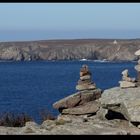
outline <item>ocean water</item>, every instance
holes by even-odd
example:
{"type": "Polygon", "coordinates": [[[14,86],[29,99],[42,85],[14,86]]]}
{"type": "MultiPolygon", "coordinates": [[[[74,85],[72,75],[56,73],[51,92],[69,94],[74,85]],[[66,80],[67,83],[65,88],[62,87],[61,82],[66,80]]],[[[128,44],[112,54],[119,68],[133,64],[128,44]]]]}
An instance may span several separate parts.
{"type": "Polygon", "coordinates": [[[124,69],[128,69],[131,77],[136,77],[136,72],[134,68],[137,62],[122,62],[116,63],[112,62],[108,62],[100,63],[102,62],[84,61],[34,61],[30,62],[0,62],[0,113],[4,112],[25,113],[29,114],[37,123],[41,122],[39,112],[42,110],[49,110],[53,115],[57,115],[58,111],[52,108],[52,104],[57,101],[67,96],[76,92],[75,87],[79,78],[79,70],[83,64],[88,64],[89,68],[92,73],[92,80],[96,83],[97,87],[103,90],[117,86],[119,86],[118,82],[121,78],[121,73],[124,69]]]}

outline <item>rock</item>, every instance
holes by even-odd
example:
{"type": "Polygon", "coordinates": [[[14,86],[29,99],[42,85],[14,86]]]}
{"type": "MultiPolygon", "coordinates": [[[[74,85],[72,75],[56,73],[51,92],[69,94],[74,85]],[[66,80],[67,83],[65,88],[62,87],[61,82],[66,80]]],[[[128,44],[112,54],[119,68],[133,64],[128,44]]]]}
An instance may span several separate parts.
{"type": "Polygon", "coordinates": [[[84,91],[78,92],[67,97],[60,100],[53,104],[53,106],[54,108],[59,110],[63,109],[70,108],[80,105],[81,105],[90,101],[93,101],[101,97],[101,95],[102,91],[100,89],[97,89],[93,90],[89,90],[91,91],[86,90],[84,91]]]}
{"type": "Polygon", "coordinates": [[[92,90],[96,89],[96,85],[93,81],[92,83],[91,76],[91,72],[89,70],[87,65],[83,65],[81,69],[80,70],[80,80],[78,81],[78,85],[76,85],[76,90],[80,91],[85,90],[92,90]]]}
{"type": "Polygon", "coordinates": [[[39,125],[36,123],[32,121],[28,121],[30,122],[26,122],[25,126],[26,128],[29,127],[35,128],[39,128],[39,125]]]}
{"type": "Polygon", "coordinates": [[[94,90],[89,90],[81,91],[81,100],[78,105],[81,105],[85,103],[99,99],[101,96],[102,90],[100,89],[96,89],[94,90]]]}
{"type": "Polygon", "coordinates": [[[63,120],[68,123],[71,123],[74,117],[69,115],[63,115],[65,114],[61,115],[63,114],[59,114],[57,118],[57,120],[63,120]]]}
{"type": "Polygon", "coordinates": [[[140,129],[140,125],[136,126],[140,129]]]}
{"type": "Polygon", "coordinates": [[[121,89],[122,88],[129,88],[136,87],[136,83],[134,83],[126,81],[119,81],[121,89]]]}
{"type": "Polygon", "coordinates": [[[102,120],[107,120],[107,118],[105,117],[108,112],[108,109],[105,109],[101,107],[100,108],[97,112],[97,113],[96,117],[102,120]]]}
{"type": "Polygon", "coordinates": [[[135,54],[136,56],[140,56],[140,49],[136,51],[135,54]]]}
{"type": "Polygon", "coordinates": [[[76,115],[91,114],[96,113],[99,109],[99,103],[96,101],[93,101],[86,103],[82,105],[72,108],[64,109],[62,112],[62,114],[67,114],[76,115]]]}
{"type": "Polygon", "coordinates": [[[139,73],[140,71],[140,65],[136,65],[135,68],[139,73]]]}
{"type": "Polygon", "coordinates": [[[21,129],[23,128],[17,127],[10,127],[0,126],[0,135],[19,135],[24,133],[21,133],[21,129]]]}
{"type": "Polygon", "coordinates": [[[122,75],[124,76],[128,76],[128,69],[124,69],[126,70],[122,71],[122,75]]]}
{"type": "Polygon", "coordinates": [[[71,123],[66,123],[63,125],[59,125],[53,129],[52,128],[51,134],[60,135],[123,135],[134,134],[138,134],[140,131],[139,129],[133,128],[134,129],[127,127],[127,125],[120,124],[120,122],[115,120],[111,121],[102,121],[98,119],[92,120],[85,118],[89,120],[85,121],[87,122],[79,121],[80,116],[77,116],[77,121],[75,121],[71,123]]]}
{"type": "Polygon", "coordinates": [[[78,83],[78,85],[87,84],[93,84],[91,80],[83,80],[85,81],[79,80],[78,83]]]}
{"type": "Polygon", "coordinates": [[[56,125],[65,125],[67,123],[71,123],[71,121],[67,121],[64,119],[57,119],[55,122],[56,125]]]}
{"type": "Polygon", "coordinates": [[[91,73],[89,70],[87,65],[83,65],[81,69],[80,70],[80,77],[87,75],[89,75],[90,77],[91,73]]]}
{"type": "Polygon", "coordinates": [[[122,73],[123,77],[122,75],[122,81],[119,81],[120,87],[123,88],[129,88],[136,87],[136,79],[134,78],[130,78],[129,76],[128,69],[125,69],[122,73]]]}
{"type": "Polygon", "coordinates": [[[28,125],[28,130],[27,128],[25,132],[25,127],[4,127],[0,126],[0,134],[3,135],[45,135],[139,135],[140,133],[140,129],[132,125],[130,126],[128,121],[124,120],[116,120],[118,119],[110,120],[101,120],[97,118],[92,119],[81,115],[61,115],[58,122],[58,120],[57,120],[53,122],[47,120],[37,127],[31,123],[31,125],[28,125]],[[68,121],[66,124],[66,120],[72,120],[72,121],[68,123],[68,121]],[[48,126],[53,126],[49,128],[48,127],[48,126]],[[34,127],[31,129],[31,126],[34,127]],[[55,125],[52,124],[56,123],[55,124],[55,125]]]}
{"type": "Polygon", "coordinates": [[[91,76],[89,75],[83,75],[85,76],[81,76],[80,79],[81,80],[90,80],[91,78],[91,76]]]}
{"type": "Polygon", "coordinates": [[[138,72],[137,77],[137,86],[140,86],[140,72],[138,72]]]}
{"type": "Polygon", "coordinates": [[[136,78],[132,78],[123,76],[122,79],[124,81],[133,83],[136,82],[136,78]]]}
{"type": "Polygon", "coordinates": [[[140,64],[140,58],[138,61],[138,64],[140,64]]]}
{"type": "Polygon", "coordinates": [[[56,125],[54,120],[48,120],[44,121],[41,125],[41,129],[44,129],[49,130],[53,129],[56,125]]]}
{"type": "Polygon", "coordinates": [[[78,91],[85,90],[92,90],[96,89],[96,86],[93,84],[80,84],[82,85],[77,85],[76,88],[76,90],[80,90],[78,91]]]}
{"type": "Polygon", "coordinates": [[[138,61],[138,65],[135,66],[135,68],[137,72],[137,86],[140,86],[140,58],[138,61]]]}
{"type": "Polygon", "coordinates": [[[77,115],[63,114],[59,114],[57,120],[61,120],[62,119],[69,123],[69,122],[74,123],[82,123],[83,121],[83,119],[85,115],[77,115]]]}
{"type": "Polygon", "coordinates": [[[140,87],[134,88],[130,88],[122,89],[118,87],[110,89],[104,91],[100,99],[99,99],[101,103],[101,106],[106,109],[121,113],[125,118],[131,122],[140,122],[140,87]]]}
{"type": "Polygon", "coordinates": [[[22,60],[22,55],[20,51],[21,50],[15,47],[5,47],[7,48],[3,49],[3,52],[1,56],[1,59],[6,60],[12,60],[12,59],[17,61],[22,60]]]}
{"type": "Polygon", "coordinates": [[[34,133],[38,132],[38,131],[40,128],[41,127],[34,122],[26,122],[25,126],[22,128],[22,133],[34,133]]]}

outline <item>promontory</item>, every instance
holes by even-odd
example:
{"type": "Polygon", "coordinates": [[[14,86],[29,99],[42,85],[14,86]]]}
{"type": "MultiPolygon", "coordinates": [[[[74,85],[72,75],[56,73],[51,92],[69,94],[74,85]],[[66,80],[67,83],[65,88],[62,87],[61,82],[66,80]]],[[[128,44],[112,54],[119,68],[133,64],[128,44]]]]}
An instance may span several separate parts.
{"type": "Polygon", "coordinates": [[[83,59],[98,60],[119,61],[127,61],[138,60],[138,57],[134,55],[134,52],[139,49],[140,49],[140,39],[131,39],[127,40],[123,39],[74,39],[68,40],[50,40],[30,41],[9,42],[0,42],[0,60],[6,60],[21,61],[42,60],[79,60],[83,59]]]}

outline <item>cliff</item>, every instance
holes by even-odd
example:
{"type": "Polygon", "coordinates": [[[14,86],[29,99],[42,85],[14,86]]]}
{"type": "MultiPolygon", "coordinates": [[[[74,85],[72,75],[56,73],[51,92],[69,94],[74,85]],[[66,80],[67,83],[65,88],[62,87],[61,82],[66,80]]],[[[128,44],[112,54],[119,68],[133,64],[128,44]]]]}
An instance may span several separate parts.
{"type": "Polygon", "coordinates": [[[40,41],[10,42],[1,42],[0,45],[0,60],[14,60],[18,61],[24,60],[22,61],[39,60],[77,60],[82,59],[101,60],[106,59],[110,61],[129,61],[139,59],[133,54],[136,50],[140,49],[140,41],[139,39],[127,40],[122,40],[106,39],[107,40],[101,39],[77,39],[75,40],[54,40],[40,41]]]}

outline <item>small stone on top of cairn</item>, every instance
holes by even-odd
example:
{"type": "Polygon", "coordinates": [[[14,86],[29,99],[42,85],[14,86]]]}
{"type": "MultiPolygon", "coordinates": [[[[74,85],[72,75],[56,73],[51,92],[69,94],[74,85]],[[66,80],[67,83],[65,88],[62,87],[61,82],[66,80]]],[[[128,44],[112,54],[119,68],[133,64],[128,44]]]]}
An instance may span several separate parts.
{"type": "Polygon", "coordinates": [[[78,85],[76,86],[76,90],[80,90],[78,91],[85,90],[91,90],[96,89],[96,87],[95,83],[92,82],[91,75],[91,71],[90,73],[89,69],[87,65],[83,65],[81,69],[80,70],[80,78],[78,82],[78,85]]]}
{"type": "Polygon", "coordinates": [[[136,87],[136,79],[135,78],[131,78],[129,75],[128,69],[124,69],[126,70],[122,71],[121,75],[122,73],[122,81],[119,81],[121,89],[122,88],[129,88],[136,87]]]}

